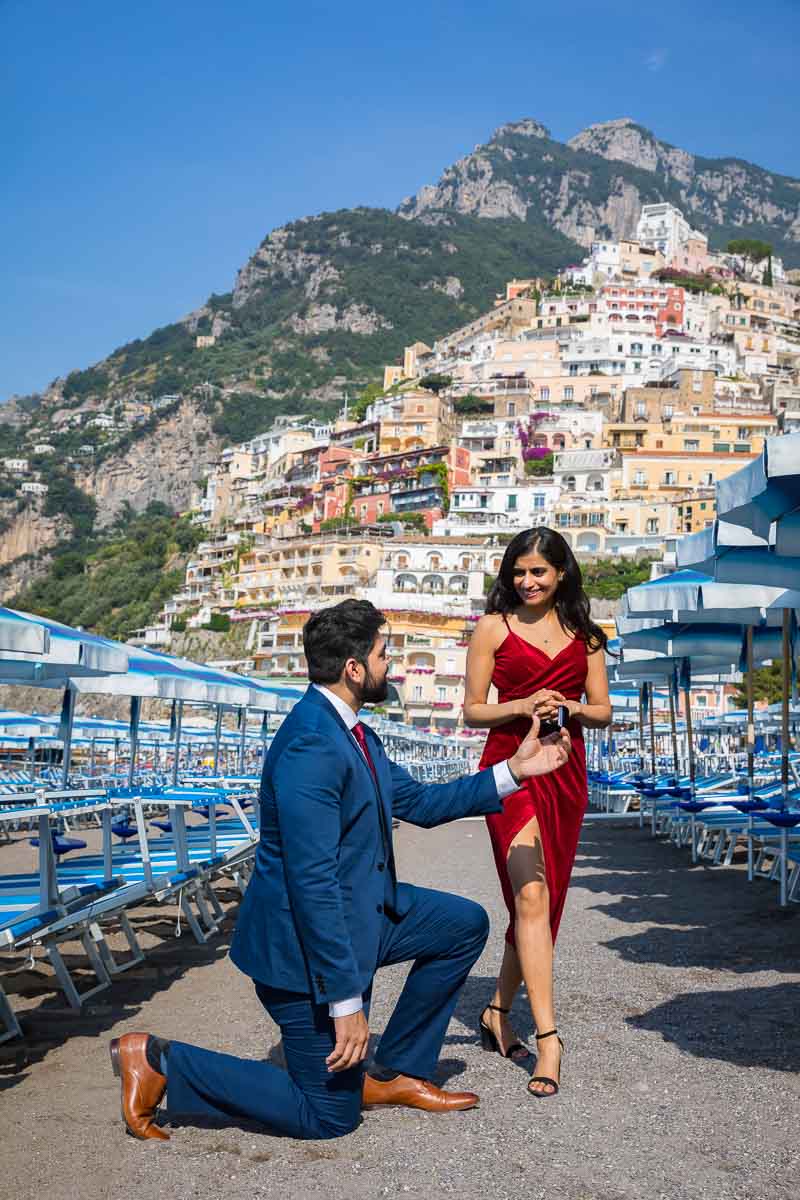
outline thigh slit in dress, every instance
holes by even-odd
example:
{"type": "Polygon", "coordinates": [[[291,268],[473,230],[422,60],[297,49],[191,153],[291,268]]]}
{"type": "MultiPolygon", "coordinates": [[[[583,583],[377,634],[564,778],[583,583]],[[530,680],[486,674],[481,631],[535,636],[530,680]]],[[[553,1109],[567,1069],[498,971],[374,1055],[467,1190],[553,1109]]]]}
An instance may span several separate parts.
{"type": "MultiPolygon", "coordinates": [[[[529,779],[518,791],[505,798],[503,811],[486,818],[497,870],[510,919],[505,939],[514,946],[515,903],[506,860],[514,837],[535,817],[540,831],[548,890],[551,933],[555,942],[563,910],[588,799],[585,751],[581,724],[571,720],[569,727],[573,747],[568,761],[553,773],[529,779]]],[[[576,637],[553,658],[509,629],[496,654],[492,682],[497,690],[499,704],[526,697],[542,688],[554,689],[573,701],[582,699],[587,671],[586,642],[576,637]]],[[[481,770],[512,756],[531,727],[528,718],[520,718],[490,730],[480,763],[481,770]]]]}

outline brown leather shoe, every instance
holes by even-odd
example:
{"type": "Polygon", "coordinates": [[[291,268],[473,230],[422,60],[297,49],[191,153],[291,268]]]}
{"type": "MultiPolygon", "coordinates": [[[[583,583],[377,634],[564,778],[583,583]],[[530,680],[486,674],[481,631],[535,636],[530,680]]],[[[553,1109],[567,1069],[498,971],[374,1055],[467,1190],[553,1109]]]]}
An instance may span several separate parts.
{"type": "Polygon", "coordinates": [[[445,1112],[470,1109],[478,1105],[479,1099],[477,1094],[470,1092],[447,1092],[431,1082],[403,1075],[387,1081],[377,1080],[365,1073],[362,1091],[362,1108],[383,1105],[397,1105],[420,1109],[431,1112],[445,1112]]]}
{"type": "Polygon", "coordinates": [[[141,1140],[169,1140],[169,1135],[153,1123],[155,1114],[166,1089],[167,1077],[151,1068],[146,1056],[146,1049],[149,1035],[145,1033],[130,1033],[111,1041],[109,1048],[113,1073],[122,1080],[122,1114],[128,1133],[141,1140]]]}

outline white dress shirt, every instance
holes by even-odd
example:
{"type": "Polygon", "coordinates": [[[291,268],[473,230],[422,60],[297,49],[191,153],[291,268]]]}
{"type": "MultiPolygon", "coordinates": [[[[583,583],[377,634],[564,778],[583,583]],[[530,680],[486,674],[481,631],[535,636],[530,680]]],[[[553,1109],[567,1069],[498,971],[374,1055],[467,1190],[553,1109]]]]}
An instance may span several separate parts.
{"type": "MultiPolygon", "coordinates": [[[[363,755],[363,750],[352,732],[353,727],[358,723],[358,717],[349,704],[325,686],[313,684],[314,688],[323,694],[339,715],[350,732],[354,743],[363,755]]],[[[519,789],[519,785],[514,779],[505,760],[492,767],[499,798],[502,799],[519,789]]],[[[332,1018],[348,1016],[362,1009],[363,1003],[361,995],[329,1003],[329,1014],[332,1018]]]]}

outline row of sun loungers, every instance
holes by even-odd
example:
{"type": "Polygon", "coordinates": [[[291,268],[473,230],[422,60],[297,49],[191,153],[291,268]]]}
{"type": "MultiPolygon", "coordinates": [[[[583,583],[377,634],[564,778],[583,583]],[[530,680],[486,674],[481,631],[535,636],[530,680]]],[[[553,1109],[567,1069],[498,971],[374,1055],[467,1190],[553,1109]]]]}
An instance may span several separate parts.
{"type": "Polygon", "coordinates": [[[732,866],[736,848],[746,846],[748,880],[762,877],[779,883],[781,903],[800,902],[800,787],[791,787],[785,795],[782,784],[771,775],[772,762],[758,761],[752,788],[747,778],[734,774],[711,774],[691,780],[665,771],[655,775],[642,771],[590,770],[590,805],[609,814],[626,812],[638,807],[640,826],[648,826],[653,836],[665,838],[677,847],[688,847],[692,862],[704,861],[716,866],[732,866]]]}
{"type": "MultiPolygon", "coordinates": [[[[39,871],[0,877],[0,954],[43,950],[54,971],[56,982],[71,1007],[79,1009],[88,999],[109,986],[117,975],[142,961],[144,954],[129,918],[131,912],[149,905],[172,904],[177,910],[177,932],[184,923],[200,944],[218,929],[223,911],[212,884],[222,878],[243,892],[249,875],[257,839],[252,817],[247,815],[257,783],[250,779],[192,781],[192,786],[156,784],[128,788],[19,792],[15,803],[0,805],[0,825],[32,830],[38,843],[39,871]],[[80,942],[95,982],[80,992],[60,948],[64,942],[80,942]],[[87,842],[61,833],[65,826],[77,833],[88,823],[103,834],[100,853],[79,853],[87,842]],[[117,961],[106,935],[112,930],[122,933],[130,953],[124,962],[117,961]],[[186,822],[190,813],[203,823],[186,822]]],[[[20,1035],[20,1024],[0,986],[0,1041],[20,1035]]]]}

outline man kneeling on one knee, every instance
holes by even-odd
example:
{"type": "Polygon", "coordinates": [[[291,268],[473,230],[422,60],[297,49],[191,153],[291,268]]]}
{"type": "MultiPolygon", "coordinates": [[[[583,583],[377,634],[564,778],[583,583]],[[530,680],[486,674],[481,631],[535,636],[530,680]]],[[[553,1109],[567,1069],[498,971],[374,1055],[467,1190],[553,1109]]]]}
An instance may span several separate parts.
{"type": "Polygon", "coordinates": [[[479,1101],[475,1093],[446,1091],[431,1083],[443,1040],[460,991],[488,936],[489,921],[483,908],[470,900],[397,881],[392,841],[392,818],[426,827],[501,810],[503,799],[529,777],[558,768],[570,752],[568,733],[539,742],[537,721],[512,758],[490,769],[444,784],[422,784],[388,758],[377,735],[357,720],[361,706],[386,700],[388,661],[384,616],[367,601],[348,600],[311,616],[303,630],[310,685],[277,732],[265,760],[260,791],[260,836],[253,873],[241,906],[231,950],[233,962],[254,980],[257,997],[281,1030],[287,1069],[144,1034],[129,1033],[111,1042],[112,1065],[122,1080],[122,1111],[129,1132],[140,1139],[169,1137],[154,1119],[165,1093],[167,1116],[257,1121],[274,1131],[307,1139],[345,1135],[358,1124],[361,1106],[401,1105],[438,1112],[471,1108],[479,1101]],[[405,986],[379,1043],[374,1067],[364,1073],[369,1037],[368,1016],[374,976],[379,966],[412,962],[405,986]]]}

